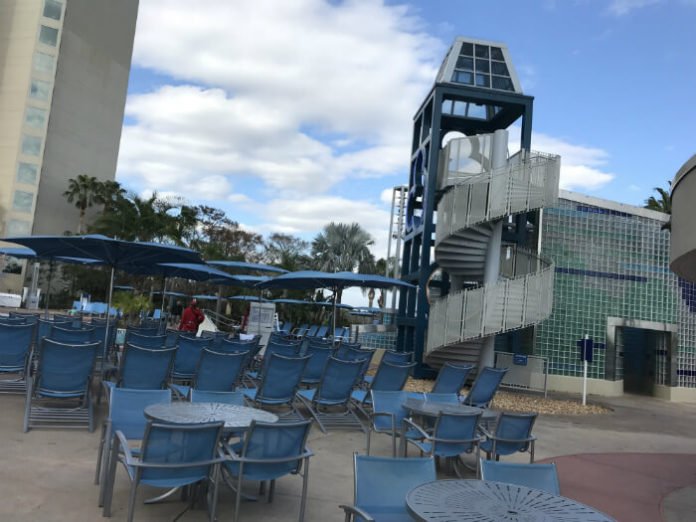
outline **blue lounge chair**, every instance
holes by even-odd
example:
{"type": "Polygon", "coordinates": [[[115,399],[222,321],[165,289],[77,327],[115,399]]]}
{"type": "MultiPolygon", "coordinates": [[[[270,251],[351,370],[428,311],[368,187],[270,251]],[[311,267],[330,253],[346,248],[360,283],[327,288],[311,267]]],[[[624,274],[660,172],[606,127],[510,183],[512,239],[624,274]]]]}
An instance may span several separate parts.
{"type": "Polygon", "coordinates": [[[168,339],[167,335],[145,335],[129,330],[126,331],[125,343],[151,349],[160,349],[168,346],[167,339],[168,339]]]}
{"type": "Polygon", "coordinates": [[[140,484],[168,489],[191,485],[201,482],[208,482],[212,491],[209,507],[209,517],[211,522],[216,519],[216,513],[219,465],[222,459],[217,455],[217,449],[222,435],[223,423],[195,424],[162,424],[147,422],[139,456],[130,451],[130,440],[120,431],[116,431],[116,440],[112,447],[107,478],[105,484],[103,516],[110,518],[117,462],[121,461],[126,469],[130,485],[127,520],[132,522],[136,500],[137,489],[140,484]]]}
{"type": "Polygon", "coordinates": [[[406,505],[405,498],[409,491],[419,485],[437,480],[434,458],[395,458],[373,457],[354,454],[354,504],[350,506],[346,505],[340,505],[346,516],[346,522],[385,521],[402,521],[411,520],[406,505]]]}
{"type": "Polygon", "coordinates": [[[310,357],[286,357],[273,353],[264,367],[261,376],[261,381],[258,388],[247,389],[243,390],[249,400],[253,402],[256,407],[277,407],[286,406],[290,409],[286,414],[295,414],[302,418],[294,406],[295,395],[299,387],[300,381],[307,363],[310,357]]]}
{"type": "Polygon", "coordinates": [[[303,480],[300,507],[299,520],[303,522],[305,509],[309,476],[309,459],[313,454],[306,444],[311,425],[311,420],[298,422],[266,424],[253,421],[242,442],[233,446],[225,445],[221,454],[225,459],[223,463],[223,475],[229,477],[229,484],[236,492],[235,508],[233,520],[238,522],[243,479],[262,482],[270,481],[268,500],[272,502],[276,479],[289,475],[301,475],[303,480]]]}
{"type": "Polygon", "coordinates": [[[435,382],[432,389],[432,393],[454,393],[458,395],[465,384],[468,377],[474,366],[470,365],[459,366],[449,363],[445,363],[439,371],[435,382]]]}
{"type": "MultiPolygon", "coordinates": [[[[230,392],[235,390],[240,379],[248,352],[234,353],[217,352],[209,349],[204,349],[201,353],[192,384],[190,388],[205,391],[209,391],[230,392]]],[[[181,397],[187,397],[189,394],[189,386],[172,384],[172,386],[181,397]]]]}
{"type": "Polygon", "coordinates": [[[200,356],[203,350],[210,347],[211,343],[211,339],[198,338],[181,335],[178,340],[177,347],[172,374],[172,380],[177,381],[190,381],[193,379],[200,356]]]}
{"type": "Polygon", "coordinates": [[[485,440],[481,442],[480,447],[486,453],[487,459],[491,459],[498,460],[501,455],[508,455],[520,452],[529,452],[530,456],[530,463],[534,463],[534,445],[536,438],[531,434],[537,415],[536,413],[506,413],[504,412],[499,415],[494,434],[482,427],[480,429],[485,436],[485,440]]]}
{"type": "Polygon", "coordinates": [[[189,392],[189,398],[190,402],[212,402],[243,406],[245,405],[245,394],[241,391],[227,391],[223,392],[219,391],[206,391],[192,388],[189,392]]]}
{"type": "Polygon", "coordinates": [[[326,337],[329,328],[327,325],[323,325],[319,327],[314,336],[316,338],[322,339],[326,337]]]}
{"type": "MultiPolygon", "coordinates": [[[[399,365],[409,364],[412,359],[412,352],[400,352],[392,350],[385,350],[380,361],[380,365],[384,363],[399,365]]],[[[364,376],[363,381],[368,385],[374,380],[374,376],[364,376]]]]}
{"type": "Polygon", "coordinates": [[[353,390],[352,397],[358,407],[366,416],[368,415],[364,408],[370,404],[371,400],[370,391],[401,391],[406,383],[411,370],[415,365],[415,363],[404,365],[397,365],[386,363],[382,363],[379,367],[370,386],[369,390],[353,390]]]}
{"type": "Polygon", "coordinates": [[[303,336],[303,338],[314,338],[319,328],[319,325],[311,325],[307,330],[303,336]]]}
{"type": "Polygon", "coordinates": [[[467,405],[483,408],[489,407],[490,403],[493,399],[498,388],[508,370],[506,369],[499,369],[488,367],[484,367],[477,376],[467,396],[463,399],[463,403],[467,405]]]}
{"type": "Polygon", "coordinates": [[[327,433],[326,426],[339,427],[352,427],[357,426],[364,432],[365,428],[353,409],[351,403],[351,393],[362,366],[361,361],[344,361],[331,357],[327,361],[318,386],[312,389],[298,391],[297,396],[317,422],[322,432],[327,433]]]}
{"type": "Polygon", "coordinates": [[[314,342],[310,341],[306,349],[305,354],[311,357],[308,362],[302,377],[302,384],[308,386],[317,385],[320,381],[324,372],[324,369],[333,352],[331,348],[327,346],[323,346],[314,342]]]}
{"type": "Polygon", "coordinates": [[[253,380],[257,380],[267,364],[270,360],[272,355],[277,354],[286,357],[297,357],[301,349],[301,341],[274,340],[270,340],[264,350],[262,359],[261,359],[259,371],[248,372],[247,376],[253,380]]]}
{"type": "Polygon", "coordinates": [[[0,373],[3,377],[0,381],[0,393],[24,393],[26,389],[26,378],[36,325],[32,324],[0,324],[0,373]]]}
{"type": "Polygon", "coordinates": [[[27,387],[24,422],[24,431],[27,432],[30,428],[49,427],[69,427],[74,428],[86,424],[90,432],[94,430],[93,411],[91,392],[91,377],[97,353],[100,343],[96,342],[87,344],[66,344],[43,338],[38,357],[36,372],[27,378],[27,387]],[[57,404],[62,402],[66,405],[62,407],[57,404]]]}
{"type": "Polygon", "coordinates": [[[95,329],[93,328],[76,329],[72,328],[61,328],[63,327],[53,325],[50,330],[49,339],[62,343],[71,344],[88,343],[97,341],[99,340],[94,338],[95,329]]]}
{"type": "Polygon", "coordinates": [[[117,378],[117,386],[132,389],[159,389],[166,388],[167,383],[177,348],[159,349],[152,349],[126,344],[122,356],[117,378]]]}
{"type": "Polygon", "coordinates": [[[127,331],[138,334],[148,336],[154,336],[159,335],[159,327],[142,327],[128,326],[127,331]]]}
{"type": "Polygon", "coordinates": [[[336,350],[334,356],[340,360],[351,361],[360,361],[363,363],[360,374],[359,374],[356,382],[356,386],[361,385],[364,381],[366,372],[369,370],[372,359],[377,351],[350,347],[342,343],[336,350]]]}
{"type": "Polygon", "coordinates": [[[555,495],[561,495],[557,471],[555,463],[543,464],[527,464],[500,462],[489,460],[480,460],[481,477],[483,480],[508,483],[545,491],[555,495]]]}

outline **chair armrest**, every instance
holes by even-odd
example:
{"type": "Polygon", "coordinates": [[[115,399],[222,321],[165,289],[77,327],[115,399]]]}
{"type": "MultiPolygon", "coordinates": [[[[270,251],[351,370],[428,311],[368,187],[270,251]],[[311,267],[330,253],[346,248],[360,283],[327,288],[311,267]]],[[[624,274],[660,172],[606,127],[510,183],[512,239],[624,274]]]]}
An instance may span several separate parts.
{"type": "Polygon", "coordinates": [[[372,423],[374,426],[374,418],[380,416],[384,417],[388,417],[391,419],[392,431],[394,433],[396,429],[394,416],[392,413],[386,412],[377,412],[373,411],[370,416],[373,422],[372,423]]]}
{"type": "Polygon", "coordinates": [[[479,424],[478,429],[485,437],[489,438],[493,438],[494,436],[485,428],[479,424]]]}
{"type": "Polygon", "coordinates": [[[292,462],[311,457],[315,454],[311,450],[307,449],[302,453],[291,457],[283,458],[266,459],[262,458],[250,458],[239,456],[234,453],[226,457],[226,460],[231,460],[237,462],[246,463],[269,464],[292,462]]]}
{"type": "Polygon", "coordinates": [[[425,439],[434,440],[436,440],[431,437],[431,435],[426,432],[423,428],[411,420],[411,419],[406,418],[402,420],[402,430],[405,425],[407,425],[418,431],[425,439]]]}
{"type": "Polygon", "coordinates": [[[125,457],[126,464],[131,465],[135,465],[137,461],[133,456],[127,439],[123,432],[119,430],[115,431],[115,436],[125,457]]]}
{"type": "Polygon", "coordinates": [[[347,520],[350,515],[354,518],[357,516],[361,517],[365,522],[375,522],[375,519],[367,513],[356,506],[350,505],[339,505],[340,508],[344,510],[347,520]]]}
{"type": "Polygon", "coordinates": [[[492,440],[495,440],[496,442],[515,443],[531,442],[536,440],[536,436],[531,436],[526,438],[516,439],[511,439],[503,438],[493,435],[489,435],[491,436],[487,436],[492,440]]]}

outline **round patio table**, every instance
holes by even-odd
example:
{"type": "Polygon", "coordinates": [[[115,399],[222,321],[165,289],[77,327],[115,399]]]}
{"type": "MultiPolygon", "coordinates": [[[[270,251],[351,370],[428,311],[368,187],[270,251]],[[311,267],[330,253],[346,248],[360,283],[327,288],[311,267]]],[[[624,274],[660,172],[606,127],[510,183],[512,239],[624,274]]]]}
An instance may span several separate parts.
{"type": "Polygon", "coordinates": [[[431,417],[437,417],[441,412],[457,414],[482,412],[481,419],[487,421],[497,419],[498,412],[486,409],[460,404],[432,401],[420,399],[410,398],[404,401],[404,407],[417,415],[431,417]]]}
{"type": "Polygon", "coordinates": [[[535,521],[552,522],[603,522],[615,520],[593,508],[567,498],[543,491],[506,483],[476,480],[440,480],[423,484],[413,489],[407,494],[406,501],[407,507],[412,516],[419,521],[456,522],[531,522],[535,521]]]}
{"type": "Polygon", "coordinates": [[[221,403],[199,402],[173,402],[168,404],[154,404],[145,408],[144,413],[148,419],[162,422],[180,424],[192,424],[223,421],[225,429],[239,430],[248,428],[252,421],[274,423],[278,421],[278,416],[272,413],[263,410],[241,406],[221,403]]]}

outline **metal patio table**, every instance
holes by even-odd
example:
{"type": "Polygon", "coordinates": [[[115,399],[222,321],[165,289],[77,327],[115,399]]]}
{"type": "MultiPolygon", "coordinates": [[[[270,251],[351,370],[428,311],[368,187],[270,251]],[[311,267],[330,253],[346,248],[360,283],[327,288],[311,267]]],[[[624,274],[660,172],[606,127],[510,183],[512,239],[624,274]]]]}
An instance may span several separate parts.
{"type": "Polygon", "coordinates": [[[437,417],[441,412],[445,413],[460,414],[482,412],[481,420],[487,422],[496,420],[499,414],[498,412],[490,410],[486,408],[481,408],[460,404],[424,400],[424,399],[409,398],[403,403],[404,407],[416,415],[428,417],[437,417]]]}
{"type": "Polygon", "coordinates": [[[415,520],[426,522],[432,521],[443,522],[531,522],[535,521],[552,522],[600,522],[615,521],[611,517],[593,508],[570,499],[543,491],[516,485],[499,482],[475,480],[439,480],[417,486],[408,493],[406,499],[407,508],[415,520]]]}
{"type": "Polygon", "coordinates": [[[168,423],[190,424],[223,421],[225,430],[233,430],[237,431],[249,428],[252,421],[274,423],[278,421],[278,416],[272,413],[263,410],[242,406],[220,403],[202,402],[198,403],[184,402],[173,402],[168,404],[154,404],[145,408],[144,412],[147,419],[168,423]]]}

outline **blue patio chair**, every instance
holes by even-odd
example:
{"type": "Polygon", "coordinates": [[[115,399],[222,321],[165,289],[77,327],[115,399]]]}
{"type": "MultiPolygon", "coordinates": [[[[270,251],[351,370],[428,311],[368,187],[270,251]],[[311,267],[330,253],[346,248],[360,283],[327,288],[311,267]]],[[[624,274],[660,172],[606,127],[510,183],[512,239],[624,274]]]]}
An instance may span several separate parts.
{"type": "Polygon", "coordinates": [[[366,451],[369,456],[371,448],[371,432],[386,434],[390,435],[392,442],[392,456],[396,457],[397,453],[396,438],[404,436],[407,438],[421,438],[421,433],[414,429],[408,429],[402,433],[403,421],[409,416],[410,412],[404,406],[405,401],[410,397],[409,392],[401,391],[381,391],[375,390],[371,392],[373,407],[373,412],[369,415],[370,425],[367,434],[366,451]]]}
{"type": "Polygon", "coordinates": [[[314,325],[309,326],[303,337],[306,338],[314,338],[319,328],[319,325],[314,324],[314,325]]]}
{"type": "Polygon", "coordinates": [[[56,321],[39,318],[37,320],[36,341],[37,347],[40,340],[45,337],[49,337],[50,331],[53,326],[58,326],[64,328],[66,328],[69,322],[63,321],[56,321]]]}
{"type": "Polygon", "coordinates": [[[307,332],[309,328],[309,324],[305,323],[300,326],[293,328],[291,332],[289,333],[294,337],[299,338],[303,338],[304,336],[307,332]]]}
{"type": "Polygon", "coordinates": [[[142,335],[149,336],[155,336],[159,334],[159,326],[143,327],[128,326],[126,331],[128,331],[142,335]]]}
{"type": "Polygon", "coordinates": [[[294,406],[295,395],[299,387],[301,378],[307,363],[310,357],[286,357],[273,353],[263,369],[259,388],[245,389],[244,393],[255,406],[275,407],[286,406],[291,409],[285,414],[295,414],[302,418],[294,406]]]}
{"type": "Polygon", "coordinates": [[[90,432],[94,430],[93,411],[91,392],[91,377],[97,353],[100,343],[96,342],[87,344],[67,344],[43,338],[39,351],[36,372],[27,378],[27,386],[24,422],[24,433],[31,428],[50,427],[77,427],[86,423],[90,432]],[[64,407],[57,404],[63,403],[64,407]]]}
{"type": "Polygon", "coordinates": [[[189,392],[189,398],[190,402],[208,402],[221,403],[241,406],[245,406],[245,394],[241,391],[206,391],[192,388],[189,392]]]}
{"type": "Polygon", "coordinates": [[[377,350],[369,350],[349,347],[343,343],[337,348],[334,356],[339,359],[349,361],[361,361],[363,364],[361,371],[357,378],[356,385],[361,385],[364,381],[366,372],[369,370],[371,362],[377,350]]]}
{"type": "Polygon", "coordinates": [[[248,352],[234,353],[217,352],[209,349],[202,350],[191,387],[183,385],[171,384],[172,388],[182,397],[188,397],[190,388],[205,391],[214,391],[225,392],[234,391],[240,379],[248,352]]]}
{"type": "Polygon", "coordinates": [[[168,379],[176,352],[176,348],[160,349],[150,349],[126,343],[122,356],[117,378],[117,386],[132,389],[159,389],[166,388],[168,379]]]}
{"type": "Polygon", "coordinates": [[[499,369],[488,367],[484,367],[479,373],[474,382],[467,396],[463,398],[463,403],[467,405],[483,408],[489,407],[490,403],[493,399],[498,388],[508,370],[506,369],[499,369]]]}
{"type": "Polygon", "coordinates": [[[99,496],[99,506],[103,506],[104,484],[103,476],[109,468],[106,459],[110,456],[111,448],[116,431],[121,430],[129,440],[142,440],[147,422],[144,413],[145,408],[152,404],[171,403],[171,391],[166,389],[158,390],[137,390],[113,387],[110,391],[108,415],[102,426],[102,430],[98,452],[95,474],[95,484],[101,484],[99,496]]]}
{"type": "Polygon", "coordinates": [[[415,363],[404,365],[397,365],[388,363],[384,363],[379,366],[371,384],[369,390],[353,390],[352,397],[358,407],[366,416],[368,415],[364,408],[369,405],[371,401],[370,394],[371,391],[401,391],[406,383],[411,370],[415,365],[415,363]]]}
{"type": "Polygon", "coordinates": [[[28,320],[23,317],[1,316],[3,317],[0,317],[0,324],[5,325],[19,325],[26,324],[28,320]]]}
{"type": "Polygon", "coordinates": [[[99,340],[94,338],[95,328],[74,329],[68,328],[63,328],[54,325],[50,328],[49,339],[62,343],[71,344],[88,343],[97,341],[99,340]]]}
{"type": "Polygon", "coordinates": [[[545,491],[555,495],[561,495],[557,471],[555,463],[541,464],[527,464],[500,462],[489,460],[480,460],[481,478],[483,480],[507,483],[545,491]]]}
{"type": "Polygon", "coordinates": [[[0,324],[0,375],[4,378],[0,378],[0,393],[24,393],[26,389],[26,376],[28,371],[32,345],[34,341],[35,324],[0,324]]]}
{"type": "MultiPolygon", "coordinates": [[[[393,350],[385,350],[380,361],[380,365],[383,363],[387,363],[396,365],[400,365],[409,364],[412,359],[412,352],[400,352],[393,350]]],[[[368,385],[374,380],[374,376],[367,376],[367,375],[363,377],[363,381],[368,385]]]]}
{"type": "Polygon", "coordinates": [[[268,491],[268,501],[272,503],[276,480],[287,475],[301,475],[303,480],[299,516],[298,520],[302,522],[304,517],[309,475],[309,460],[313,453],[305,444],[311,427],[311,420],[292,423],[258,423],[253,421],[242,442],[233,446],[224,445],[221,454],[225,459],[223,463],[223,475],[229,477],[229,484],[236,492],[235,508],[233,520],[238,522],[242,487],[242,479],[263,482],[271,481],[268,491]]]}
{"type": "Polygon", "coordinates": [[[178,340],[181,333],[179,330],[167,329],[165,332],[166,340],[165,344],[169,347],[174,346],[178,343],[178,340]]]}
{"type": "Polygon", "coordinates": [[[345,341],[342,341],[340,345],[341,347],[350,348],[354,350],[361,350],[362,344],[361,342],[352,342],[344,340],[345,341]]]}
{"type": "Polygon", "coordinates": [[[167,347],[167,335],[145,335],[129,330],[126,331],[125,343],[151,349],[159,349],[167,347]]]}
{"type": "Polygon", "coordinates": [[[503,412],[499,416],[494,433],[491,433],[483,427],[479,427],[486,439],[480,443],[481,449],[486,453],[487,459],[499,460],[500,455],[508,455],[520,452],[529,452],[530,456],[530,463],[534,463],[534,445],[536,438],[531,434],[534,423],[537,417],[537,413],[507,413],[503,412]]]}
{"type": "Polygon", "coordinates": [[[472,365],[466,365],[462,366],[449,363],[445,363],[440,369],[432,389],[432,393],[454,393],[458,395],[465,384],[468,377],[474,366],[472,365]]]}
{"type": "Polygon", "coordinates": [[[331,357],[327,361],[318,386],[312,389],[298,391],[297,396],[317,422],[322,432],[327,433],[326,426],[341,427],[357,426],[364,432],[365,428],[353,409],[351,403],[351,392],[361,369],[362,361],[344,361],[331,357]]]}
{"type": "Polygon", "coordinates": [[[321,325],[317,330],[314,336],[315,337],[321,339],[325,338],[327,334],[329,327],[326,325],[321,325]]]}
{"type": "Polygon", "coordinates": [[[308,386],[317,385],[320,381],[326,365],[333,352],[331,348],[322,346],[312,342],[310,342],[306,349],[305,354],[311,357],[308,362],[302,377],[301,383],[308,386]]]}
{"type": "Polygon", "coordinates": [[[276,341],[269,341],[264,351],[259,371],[253,371],[248,373],[248,376],[253,380],[258,379],[273,354],[277,354],[286,357],[298,357],[301,347],[301,341],[293,341],[291,342],[274,340],[276,341]]]}
{"type": "Polygon", "coordinates": [[[193,424],[161,424],[148,421],[144,433],[140,452],[137,456],[131,451],[129,439],[120,431],[116,431],[116,439],[112,447],[107,478],[105,482],[105,491],[103,507],[103,516],[110,518],[117,463],[119,460],[127,470],[126,476],[130,481],[127,521],[132,522],[134,513],[137,489],[140,484],[167,489],[192,485],[203,482],[209,482],[212,492],[209,507],[209,521],[216,521],[216,512],[219,466],[221,459],[216,452],[222,435],[223,423],[193,424]]]}
{"type": "Polygon", "coordinates": [[[346,505],[338,506],[345,511],[346,522],[392,521],[394,522],[412,520],[407,510],[405,499],[409,491],[424,483],[435,481],[437,479],[434,458],[396,458],[374,457],[354,454],[354,504],[350,506],[346,505]]]}
{"type": "Polygon", "coordinates": [[[174,364],[172,371],[172,380],[177,381],[189,381],[193,379],[202,351],[211,346],[211,339],[198,338],[181,335],[178,340],[174,364]]]}
{"type": "MultiPolygon", "coordinates": [[[[331,340],[315,338],[309,338],[305,339],[302,345],[305,351],[310,346],[317,348],[331,349],[333,353],[335,347],[331,340]]],[[[304,354],[302,351],[301,349],[301,353],[304,354]]]]}
{"type": "Polygon", "coordinates": [[[459,396],[455,393],[439,393],[428,392],[424,393],[418,393],[413,397],[418,398],[422,398],[426,401],[443,404],[447,404],[460,405],[459,396]]]}
{"type": "Polygon", "coordinates": [[[480,451],[479,446],[480,438],[477,434],[482,411],[471,413],[450,413],[440,412],[431,431],[427,431],[408,418],[404,419],[402,429],[419,430],[421,438],[409,437],[403,437],[401,441],[404,457],[407,457],[408,444],[412,444],[418,448],[423,455],[450,460],[457,475],[462,477],[457,465],[460,455],[467,453],[475,453],[476,465],[476,473],[479,477],[479,469],[480,451]]]}

